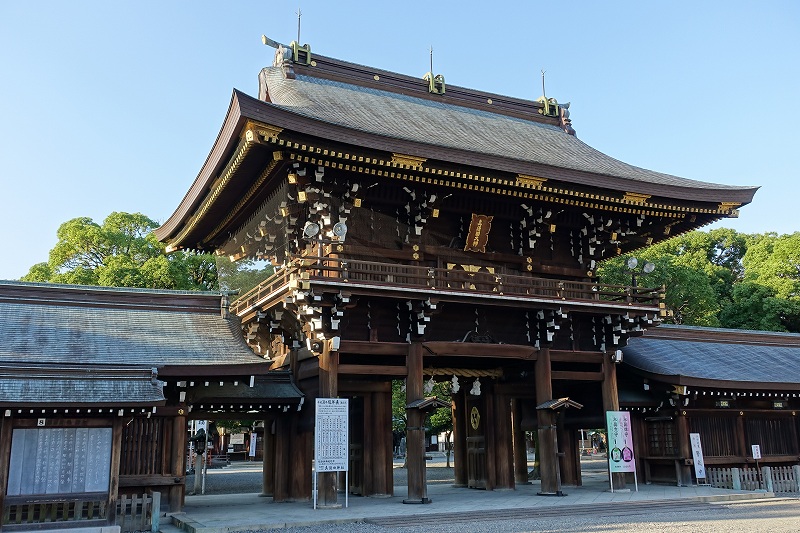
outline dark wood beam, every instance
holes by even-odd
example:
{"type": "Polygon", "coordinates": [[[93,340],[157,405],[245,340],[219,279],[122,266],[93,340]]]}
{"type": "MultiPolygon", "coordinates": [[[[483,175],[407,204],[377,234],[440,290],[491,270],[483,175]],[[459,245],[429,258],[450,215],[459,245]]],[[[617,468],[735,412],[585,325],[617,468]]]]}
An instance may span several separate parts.
{"type": "Polygon", "coordinates": [[[403,377],[407,376],[407,368],[403,366],[362,365],[356,364],[339,364],[339,373],[342,375],[369,375],[380,376],[403,377]]]}
{"type": "Polygon", "coordinates": [[[551,350],[551,362],[558,362],[583,363],[594,363],[601,364],[603,361],[603,354],[599,352],[571,351],[559,350],[551,350]]]}
{"type": "Polygon", "coordinates": [[[529,360],[536,360],[538,351],[535,347],[531,346],[504,344],[491,344],[435,341],[421,343],[423,347],[430,355],[437,356],[480,357],[488,357],[507,358],[529,360]]]}
{"type": "Polygon", "coordinates": [[[405,356],[408,352],[408,343],[384,342],[356,341],[349,340],[342,340],[340,344],[339,352],[345,354],[391,355],[405,356]]]}
{"type": "Polygon", "coordinates": [[[604,375],[602,371],[593,372],[581,371],[552,371],[552,379],[555,380],[589,381],[603,381],[604,375]]]}

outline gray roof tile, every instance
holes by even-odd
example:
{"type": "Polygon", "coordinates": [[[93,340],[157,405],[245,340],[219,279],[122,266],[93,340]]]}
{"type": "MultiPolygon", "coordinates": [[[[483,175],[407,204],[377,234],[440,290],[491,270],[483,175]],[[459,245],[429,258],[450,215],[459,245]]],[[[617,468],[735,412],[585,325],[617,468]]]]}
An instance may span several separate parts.
{"type": "Polygon", "coordinates": [[[294,79],[285,78],[280,68],[269,67],[264,70],[270,102],[265,104],[316,120],[380,136],[463,150],[567,169],[611,176],[641,182],[679,187],[740,190],[753,188],[722,185],[691,180],[630,165],[600,152],[556,126],[509,116],[321,78],[299,75],[294,79]]]}

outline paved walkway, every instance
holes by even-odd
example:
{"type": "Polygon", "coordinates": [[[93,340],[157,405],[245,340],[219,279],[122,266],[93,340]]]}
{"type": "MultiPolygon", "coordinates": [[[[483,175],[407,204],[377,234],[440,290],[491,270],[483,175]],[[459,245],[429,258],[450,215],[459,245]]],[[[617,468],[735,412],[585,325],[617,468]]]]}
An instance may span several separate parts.
{"type": "Polygon", "coordinates": [[[576,506],[597,507],[640,505],[650,502],[654,503],[716,501],[725,501],[774,497],[771,493],[717,489],[706,486],[681,487],[662,485],[640,485],[637,493],[632,485],[629,491],[609,491],[607,473],[601,470],[588,470],[583,473],[583,487],[563,487],[564,497],[538,496],[539,483],[517,486],[516,490],[487,491],[453,487],[449,484],[428,484],[428,496],[433,503],[423,505],[403,504],[402,500],[407,496],[407,486],[395,486],[395,496],[382,498],[349,497],[349,507],[344,508],[345,494],[338,494],[342,509],[313,509],[312,502],[273,503],[271,499],[254,494],[236,494],[187,496],[184,512],[173,515],[174,527],[165,524],[161,531],[174,533],[179,528],[195,533],[233,533],[239,531],[270,529],[326,524],[335,524],[414,516],[422,520],[429,516],[453,513],[496,512],[506,510],[519,513],[521,509],[529,509],[532,514],[576,506]]]}

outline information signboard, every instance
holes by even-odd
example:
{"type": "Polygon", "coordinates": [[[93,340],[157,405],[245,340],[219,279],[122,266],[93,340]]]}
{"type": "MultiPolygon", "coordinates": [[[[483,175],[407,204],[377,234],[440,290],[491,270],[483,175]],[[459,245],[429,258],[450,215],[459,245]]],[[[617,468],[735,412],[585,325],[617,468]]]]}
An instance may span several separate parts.
{"type": "Polygon", "coordinates": [[[706,474],[701,442],[699,433],[690,433],[690,438],[691,446],[696,477],[698,480],[706,478],[706,474]]]}
{"type": "Polygon", "coordinates": [[[762,458],[761,454],[760,445],[753,445],[751,446],[753,459],[758,460],[762,458]]]}
{"type": "Polygon", "coordinates": [[[348,416],[348,408],[349,400],[341,398],[317,398],[316,403],[315,428],[315,472],[328,472],[347,471],[349,466],[349,458],[348,431],[349,427],[348,416]]]}
{"type": "Polygon", "coordinates": [[[634,456],[630,418],[630,413],[626,411],[607,411],[608,435],[608,446],[609,472],[636,472],[634,456]]]}

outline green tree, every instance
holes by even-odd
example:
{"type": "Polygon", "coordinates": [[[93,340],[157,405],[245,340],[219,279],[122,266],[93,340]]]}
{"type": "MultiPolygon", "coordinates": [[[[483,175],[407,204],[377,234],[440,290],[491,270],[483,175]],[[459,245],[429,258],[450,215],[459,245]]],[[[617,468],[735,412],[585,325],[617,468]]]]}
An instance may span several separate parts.
{"type": "Polygon", "coordinates": [[[87,217],[80,217],[65,222],[58,228],[57,235],[58,241],[50,252],[48,261],[32,266],[23,281],[163,289],[194,290],[214,290],[219,287],[215,257],[207,254],[197,254],[180,251],[167,255],[163,244],[158,241],[152,232],[159,224],[140,213],[113,212],[100,225],[87,217]]]}

